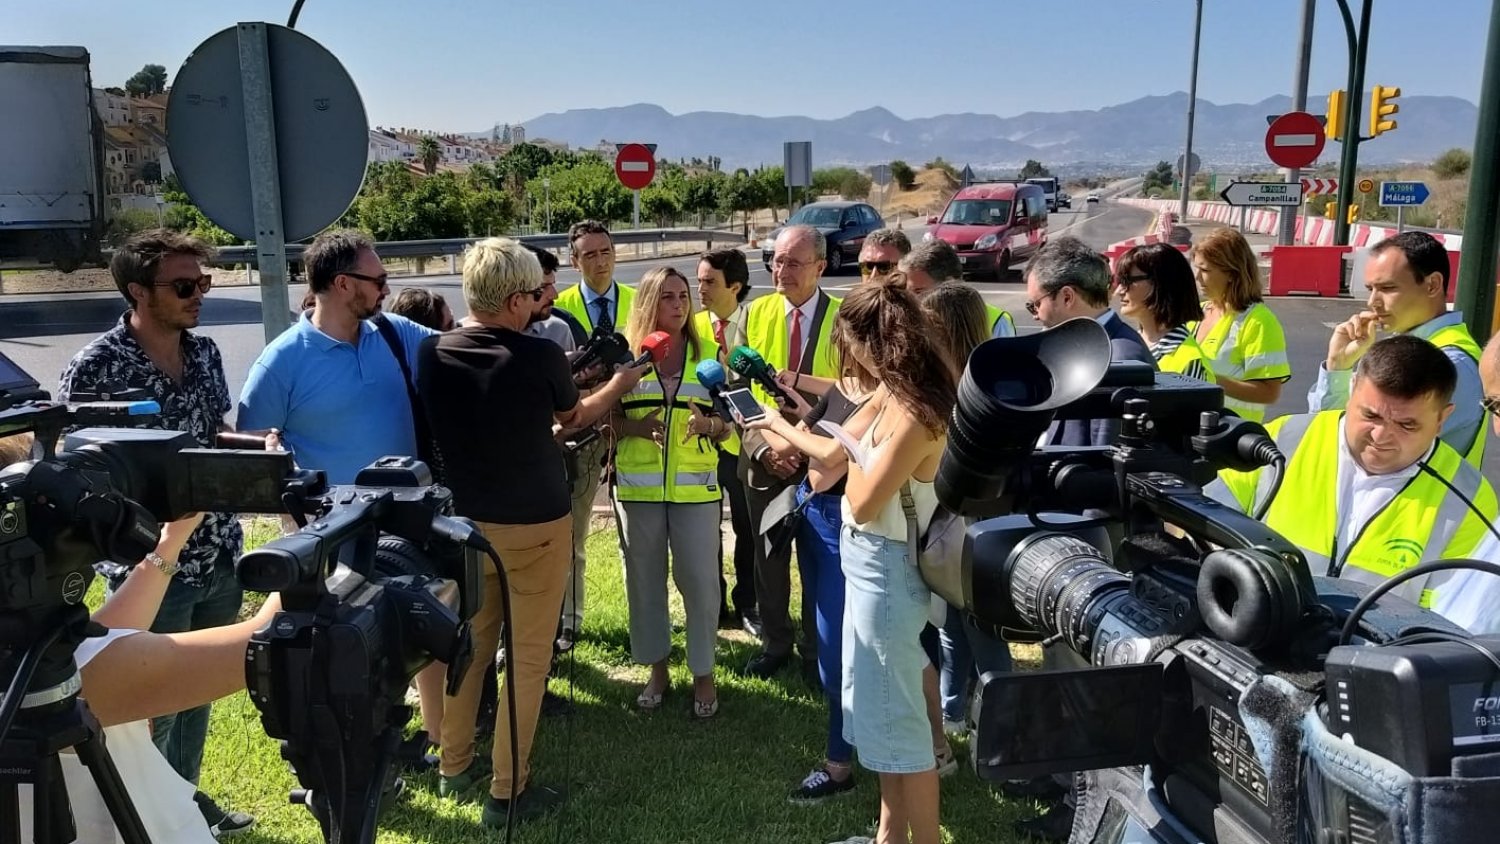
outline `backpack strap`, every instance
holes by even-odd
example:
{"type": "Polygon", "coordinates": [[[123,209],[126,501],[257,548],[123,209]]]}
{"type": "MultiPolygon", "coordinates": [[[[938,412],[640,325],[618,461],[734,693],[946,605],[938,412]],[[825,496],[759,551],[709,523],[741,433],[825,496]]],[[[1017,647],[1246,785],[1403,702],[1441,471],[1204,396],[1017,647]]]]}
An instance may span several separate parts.
{"type": "Polygon", "coordinates": [[[909,480],[902,483],[899,494],[902,509],[906,518],[907,530],[907,546],[910,566],[920,566],[920,546],[918,534],[918,521],[916,507],[909,480]]]}
{"type": "Polygon", "coordinates": [[[370,318],[395,358],[402,373],[407,393],[419,453],[417,457],[424,460],[436,478],[441,474],[441,466],[429,428],[422,402],[415,388],[412,373],[404,349],[404,344],[394,324],[390,322],[383,311],[370,318]]]}

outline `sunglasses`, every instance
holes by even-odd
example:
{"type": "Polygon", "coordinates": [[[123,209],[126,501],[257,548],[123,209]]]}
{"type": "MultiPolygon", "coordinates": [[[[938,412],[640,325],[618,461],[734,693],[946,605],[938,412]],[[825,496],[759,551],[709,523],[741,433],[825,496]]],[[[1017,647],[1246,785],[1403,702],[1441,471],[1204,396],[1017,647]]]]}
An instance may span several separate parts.
{"type": "Polygon", "coordinates": [[[887,261],[863,261],[859,263],[859,268],[862,276],[867,278],[873,275],[878,274],[884,275],[889,274],[894,270],[896,266],[895,262],[887,261]]]}
{"type": "Polygon", "coordinates": [[[1037,299],[1033,300],[1029,300],[1024,303],[1025,308],[1032,317],[1037,317],[1039,304],[1043,301],[1054,298],[1060,290],[1049,294],[1045,294],[1037,299]]]}
{"type": "Polygon", "coordinates": [[[1151,281],[1151,276],[1142,274],[1117,276],[1115,282],[1118,287],[1127,289],[1137,283],[1144,281],[1151,281]]]}
{"type": "Polygon", "coordinates": [[[212,288],[212,276],[205,274],[195,278],[188,278],[154,282],[152,286],[170,288],[179,299],[188,299],[192,297],[195,291],[206,294],[212,288]]]}
{"type": "Polygon", "coordinates": [[[1500,397],[1483,396],[1480,403],[1484,411],[1492,415],[1500,415],[1500,397]]]}
{"type": "Polygon", "coordinates": [[[346,271],[341,274],[374,284],[382,288],[388,286],[388,275],[383,274],[379,276],[371,276],[351,271],[346,271]]]}

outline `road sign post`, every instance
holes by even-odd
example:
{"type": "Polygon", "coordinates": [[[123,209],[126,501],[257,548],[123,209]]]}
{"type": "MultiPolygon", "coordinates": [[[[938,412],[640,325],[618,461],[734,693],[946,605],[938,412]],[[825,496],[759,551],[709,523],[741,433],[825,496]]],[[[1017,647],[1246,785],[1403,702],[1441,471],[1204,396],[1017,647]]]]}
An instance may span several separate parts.
{"type": "Polygon", "coordinates": [[[1272,122],[1265,135],[1265,146],[1268,158],[1279,167],[1292,168],[1307,167],[1317,160],[1326,143],[1325,129],[1322,123],[1316,116],[1303,112],[1290,112],[1282,115],[1272,122]]]}
{"type": "Polygon", "coordinates": [[[240,23],[238,29],[241,87],[244,104],[246,141],[249,161],[257,260],[260,277],[262,316],[265,339],[268,344],[291,325],[280,184],[269,60],[268,37],[264,23],[240,23]]]}
{"type": "Polygon", "coordinates": [[[640,192],[652,182],[656,171],[655,144],[626,143],[617,145],[617,154],[614,166],[617,177],[622,185],[633,192],[632,228],[638,229],[640,225],[640,192]]]}

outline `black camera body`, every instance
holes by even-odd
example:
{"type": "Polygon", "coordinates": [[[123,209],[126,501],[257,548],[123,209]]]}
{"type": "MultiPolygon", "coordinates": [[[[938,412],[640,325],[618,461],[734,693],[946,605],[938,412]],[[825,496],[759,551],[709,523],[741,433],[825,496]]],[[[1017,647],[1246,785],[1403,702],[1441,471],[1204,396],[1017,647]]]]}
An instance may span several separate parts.
{"type": "Polygon", "coordinates": [[[1072,840],[1078,844],[1209,841],[1224,844],[1294,841],[1427,842],[1467,840],[1500,817],[1500,639],[1473,639],[1439,616],[1391,595],[1356,610],[1368,586],[1312,576],[1300,550],[1258,521],[1202,494],[1219,468],[1279,470],[1280,453],[1259,425],[1219,414],[1217,389],[1159,373],[1148,383],[1108,368],[1108,340],[1093,321],[1078,320],[1030,337],[989,341],[975,351],[964,374],[938,479],[939,500],[956,511],[987,517],[968,528],[961,582],[928,577],[933,590],[996,632],[1044,640],[1049,671],[985,675],[973,705],[975,766],[991,780],[1084,771],[1072,840]],[[1034,448],[1053,419],[1116,419],[1120,440],[1109,448],[1034,448]],[[1342,645],[1342,626],[1356,633],[1355,644],[1342,645]]]}

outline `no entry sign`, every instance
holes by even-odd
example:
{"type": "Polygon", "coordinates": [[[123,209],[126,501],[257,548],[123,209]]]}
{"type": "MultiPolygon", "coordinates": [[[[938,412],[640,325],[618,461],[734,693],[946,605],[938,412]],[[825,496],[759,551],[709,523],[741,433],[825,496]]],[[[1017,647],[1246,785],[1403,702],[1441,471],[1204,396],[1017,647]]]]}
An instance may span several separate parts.
{"type": "Polygon", "coordinates": [[[1270,160],[1278,166],[1289,168],[1301,168],[1312,164],[1322,152],[1326,143],[1325,129],[1319,118],[1304,112],[1290,112],[1279,117],[1270,125],[1265,138],[1265,148],[1270,160]]]}
{"type": "Polygon", "coordinates": [[[619,180],[624,187],[631,190],[642,190],[650,184],[656,171],[656,164],[653,147],[637,143],[632,143],[619,146],[615,163],[615,171],[619,180]]]}

